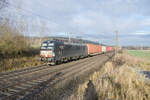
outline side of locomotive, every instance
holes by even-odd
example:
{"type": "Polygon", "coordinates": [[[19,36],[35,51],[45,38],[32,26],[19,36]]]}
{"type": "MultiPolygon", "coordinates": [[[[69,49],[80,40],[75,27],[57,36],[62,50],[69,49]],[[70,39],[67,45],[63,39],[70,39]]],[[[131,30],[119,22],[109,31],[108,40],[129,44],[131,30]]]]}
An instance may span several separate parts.
{"type": "Polygon", "coordinates": [[[81,58],[86,56],[89,54],[85,51],[87,51],[87,49],[86,45],[82,44],[78,44],[68,43],[64,43],[64,47],[62,51],[62,58],[65,59],[69,59],[69,60],[81,58]]]}
{"type": "Polygon", "coordinates": [[[88,55],[87,49],[86,45],[82,44],[68,43],[67,43],[60,41],[54,41],[56,40],[52,41],[48,40],[49,41],[44,41],[41,46],[40,55],[40,59],[45,61],[53,63],[57,63],[71,60],[80,58],[85,57],[88,55]]]}

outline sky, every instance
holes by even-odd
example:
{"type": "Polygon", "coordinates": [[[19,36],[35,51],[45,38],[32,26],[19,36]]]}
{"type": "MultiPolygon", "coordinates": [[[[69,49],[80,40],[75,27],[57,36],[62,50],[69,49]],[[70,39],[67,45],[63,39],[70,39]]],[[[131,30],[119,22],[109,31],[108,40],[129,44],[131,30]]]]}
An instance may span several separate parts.
{"type": "Polygon", "coordinates": [[[67,36],[70,34],[71,37],[81,37],[81,38],[99,42],[105,44],[115,45],[115,31],[117,30],[119,34],[119,45],[124,46],[132,45],[137,46],[150,46],[150,0],[9,0],[10,4],[8,8],[6,8],[3,14],[1,13],[2,16],[9,17],[13,20],[17,20],[15,24],[20,23],[24,23],[25,28],[27,35],[32,36],[67,36]]]}

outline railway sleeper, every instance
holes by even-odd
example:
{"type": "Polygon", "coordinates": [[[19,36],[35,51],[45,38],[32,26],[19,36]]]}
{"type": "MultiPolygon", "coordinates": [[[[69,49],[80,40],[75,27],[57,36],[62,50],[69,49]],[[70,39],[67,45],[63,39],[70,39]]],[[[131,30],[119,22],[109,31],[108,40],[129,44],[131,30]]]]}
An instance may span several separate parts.
{"type": "Polygon", "coordinates": [[[46,81],[46,79],[44,80],[37,80],[36,82],[39,84],[45,81],[46,81]]]}
{"type": "Polygon", "coordinates": [[[8,91],[15,92],[20,92],[20,90],[19,90],[15,88],[16,89],[10,88],[9,87],[8,91]]]}
{"type": "Polygon", "coordinates": [[[33,87],[32,86],[28,84],[22,84],[18,86],[13,86],[17,89],[22,90],[29,88],[33,87]]]}
{"type": "Polygon", "coordinates": [[[10,91],[8,92],[0,92],[0,94],[4,95],[5,96],[10,96],[14,94],[14,92],[10,91]]]}
{"type": "Polygon", "coordinates": [[[32,87],[33,85],[26,83],[27,84],[23,84],[23,86],[28,87],[32,87]]]}
{"type": "Polygon", "coordinates": [[[39,83],[33,82],[27,82],[27,84],[33,85],[37,85],[39,83]]]}
{"type": "Polygon", "coordinates": [[[3,100],[4,97],[6,97],[6,95],[2,94],[0,94],[0,100],[3,100]]]}
{"type": "Polygon", "coordinates": [[[44,82],[42,81],[38,82],[37,82],[33,84],[33,82],[31,82],[29,83],[34,85],[32,88],[31,85],[23,84],[24,86],[28,86],[28,88],[25,88],[21,86],[17,87],[19,86],[16,87],[20,89],[21,90],[17,92],[6,96],[11,98],[15,97],[16,94],[18,96],[16,98],[20,100],[21,99],[22,99],[27,95],[32,94],[32,90],[33,91],[40,88],[40,83],[44,82]],[[30,86],[30,87],[29,88],[29,86],[30,86]]]}
{"type": "Polygon", "coordinates": [[[16,86],[16,88],[23,90],[27,89],[27,87],[21,86],[16,86]]]}

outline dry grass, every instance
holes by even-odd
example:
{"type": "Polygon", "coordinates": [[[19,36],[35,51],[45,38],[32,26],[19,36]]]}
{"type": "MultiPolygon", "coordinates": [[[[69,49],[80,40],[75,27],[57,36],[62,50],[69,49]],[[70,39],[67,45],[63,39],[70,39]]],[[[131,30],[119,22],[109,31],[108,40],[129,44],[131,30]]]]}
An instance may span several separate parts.
{"type": "MultiPolygon", "coordinates": [[[[117,58],[112,62],[110,62],[106,63],[100,71],[94,73],[90,78],[96,90],[97,95],[99,100],[150,100],[150,85],[146,83],[145,82],[145,77],[133,70],[131,65],[133,65],[139,67],[142,65],[137,66],[139,62],[140,63],[143,62],[144,65],[143,69],[147,69],[146,64],[144,64],[144,63],[148,63],[147,61],[143,61],[142,59],[133,58],[133,57],[128,55],[125,53],[122,54],[119,54],[117,58]],[[119,58],[120,64],[118,61],[119,58]]],[[[88,81],[79,86],[77,93],[74,94],[67,99],[69,100],[91,100],[87,98],[85,99],[85,94],[89,88],[87,85],[89,83],[88,81]]],[[[87,92],[91,92],[87,94],[91,94],[93,93],[90,91],[87,92]]],[[[93,95],[89,95],[91,96],[93,95]]],[[[95,100],[97,100],[96,98],[95,100]]]]}
{"type": "Polygon", "coordinates": [[[39,50],[41,49],[37,48],[33,48],[28,42],[28,39],[21,34],[19,30],[11,26],[7,20],[3,22],[0,21],[0,71],[3,71],[14,70],[18,68],[30,66],[35,66],[40,64],[42,63],[38,60],[39,50]]]}
{"type": "Polygon", "coordinates": [[[138,68],[143,70],[150,71],[150,61],[148,59],[138,58],[140,57],[131,56],[130,53],[129,55],[127,51],[122,52],[124,53],[118,55],[118,57],[116,61],[122,60],[120,61],[124,62],[129,66],[138,68]]]}
{"type": "Polygon", "coordinates": [[[0,53],[1,57],[0,58],[13,58],[17,56],[23,56],[25,52],[26,53],[30,51],[30,47],[27,45],[27,41],[25,37],[20,33],[19,32],[18,30],[11,27],[8,23],[8,22],[3,23],[5,24],[0,25],[0,53]]]}
{"type": "Polygon", "coordinates": [[[10,71],[22,68],[36,66],[43,64],[45,64],[43,62],[39,61],[39,56],[35,56],[31,57],[22,57],[11,59],[4,59],[4,60],[0,62],[0,72],[9,71],[10,71]]]}

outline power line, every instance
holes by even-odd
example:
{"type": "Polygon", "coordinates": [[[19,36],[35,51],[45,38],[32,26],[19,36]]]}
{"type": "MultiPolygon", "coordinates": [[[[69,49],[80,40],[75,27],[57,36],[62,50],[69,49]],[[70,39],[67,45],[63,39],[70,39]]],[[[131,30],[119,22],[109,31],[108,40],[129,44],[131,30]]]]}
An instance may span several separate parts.
{"type": "MultiPolygon", "coordinates": [[[[52,23],[52,21],[50,21],[50,19],[46,17],[36,13],[30,10],[25,9],[21,8],[18,9],[25,11],[23,12],[26,12],[32,14],[33,17],[33,15],[39,17],[48,21],[52,23]]],[[[0,1],[0,2],[5,3],[11,5],[11,7],[15,8],[15,9],[19,8],[17,7],[16,6],[11,4],[7,2],[4,2],[0,1]]],[[[21,14],[20,13],[20,15],[21,15],[21,14]]],[[[54,23],[54,22],[53,21],[53,23],[54,23]]]]}
{"type": "MultiPolygon", "coordinates": [[[[42,16],[29,10],[24,9],[19,7],[19,9],[25,12],[32,14],[31,16],[35,16],[43,19],[48,21],[48,22],[56,24],[54,22],[50,21],[50,19],[44,16],[42,16]]],[[[10,7],[12,7],[16,9],[17,11],[18,7],[16,7],[16,6],[11,4],[11,6],[10,4],[9,2],[10,7]]],[[[17,13],[18,15],[27,16],[29,16],[23,13],[17,13]]],[[[48,29],[50,28],[46,26],[45,28],[48,29]]],[[[39,26],[39,25],[35,25],[34,23],[34,26],[39,26]]],[[[6,2],[7,4],[9,3],[7,2],[6,2]]],[[[0,2],[1,2],[1,1],[0,0],[0,2]]],[[[40,26],[41,26],[42,25],[40,25],[40,26]]]]}
{"type": "Polygon", "coordinates": [[[8,2],[7,4],[6,0],[1,0],[0,5],[0,10],[8,6],[8,2]]]}

